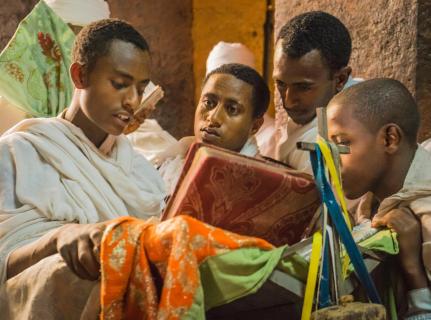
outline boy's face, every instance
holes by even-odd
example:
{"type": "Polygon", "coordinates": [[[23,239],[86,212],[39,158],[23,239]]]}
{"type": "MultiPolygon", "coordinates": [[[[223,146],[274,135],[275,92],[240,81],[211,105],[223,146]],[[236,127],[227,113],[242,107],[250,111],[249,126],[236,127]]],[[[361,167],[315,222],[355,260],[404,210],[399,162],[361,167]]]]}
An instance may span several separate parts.
{"type": "Polygon", "coordinates": [[[203,88],[197,109],[195,115],[194,132],[197,140],[234,151],[240,151],[248,139],[250,135],[256,131],[256,121],[253,117],[252,90],[251,85],[229,74],[213,74],[208,79],[203,88]]]}
{"type": "Polygon", "coordinates": [[[386,161],[384,147],[381,143],[377,133],[370,132],[364,125],[353,117],[351,109],[347,106],[342,107],[344,103],[330,102],[327,110],[328,126],[328,136],[334,143],[349,146],[350,150],[350,154],[340,154],[341,162],[341,172],[344,190],[347,198],[355,199],[363,195],[369,191],[374,191],[382,181],[386,161]]]}
{"type": "Polygon", "coordinates": [[[138,48],[133,44],[119,40],[115,40],[111,43],[109,52],[97,60],[92,70],[87,75],[84,88],[81,90],[80,101],[81,108],[86,117],[101,130],[106,133],[114,135],[120,135],[130,120],[131,116],[140,104],[144,90],[149,82],[150,74],[149,70],[150,60],[149,53],[138,48]]]}
{"type": "Polygon", "coordinates": [[[289,117],[297,124],[306,124],[312,121],[316,115],[316,107],[325,107],[329,101],[336,93],[336,78],[331,79],[330,69],[324,62],[318,50],[313,50],[298,58],[291,58],[283,52],[281,40],[277,42],[275,51],[273,76],[276,90],[280,96],[281,102],[289,117]]]}

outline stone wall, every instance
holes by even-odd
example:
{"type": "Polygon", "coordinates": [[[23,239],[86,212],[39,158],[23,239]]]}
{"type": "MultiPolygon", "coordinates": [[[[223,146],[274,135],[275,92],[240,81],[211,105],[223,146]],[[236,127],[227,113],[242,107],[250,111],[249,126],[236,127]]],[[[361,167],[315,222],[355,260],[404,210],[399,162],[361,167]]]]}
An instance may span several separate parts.
{"type": "MultiPolygon", "coordinates": [[[[229,1],[223,0],[214,4],[203,0],[108,0],[111,8],[112,16],[127,19],[145,36],[151,46],[154,75],[152,79],[164,87],[166,95],[154,115],[165,129],[178,138],[192,133],[193,119],[195,104],[194,97],[199,90],[201,79],[204,73],[206,56],[213,45],[220,40],[245,42],[257,55],[260,69],[262,58],[263,32],[262,24],[265,13],[265,0],[254,1],[252,6],[248,0],[229,1]]],[[[431,136],[431,19],[431,3],[427,0],[366,0],[356,1],[334,0],[275,0],[275,33],[288,20],[297,14],[311,10],[324,10],[340,18],[350,30],[353,41],[353,49],[351,61],[354,76],[368,78],[387,76],[395,78],[403,82],[417,98],[421,110],[422,118],[421,139],[431,136]]],[[[36,4],[38,0],[3,0],[0,9],[0,48],[4,47],[13,34],[19,22],[36,4]]]]}
{"type": "Polygon", "coordinates": [[[431,28],[430,16],[431,6],[430,2],[426,0],[366,0],[356,1],[334,0],[275,0],[275,28],[276,32],[291,18],[301,13],[313,10],[321,10],[335,15],[347,26],[351,33],[353,45],[351,64],[354,77],[372,78],[379,77],[392,77],[404,83],[417,98],[422,113],[423,123],[421,134],[421,139],[431,136],[431,114],[430,110],[431,88],[431,60],[430,56],[431,28]]]}
{"type": "Polygon", "coordinates": [[[417,49],[417,63],[416,86],[416,97],[419,103],[419,106],[421,110],[422,122],[422,127],[420,133],[420,140],[431,137],[431,18],[431,2],[427,0],[418,0],[418,4],[417,49]]]}
{"type": "Polygon", "coordinates": [[[0,52],[6,45],[10,39],[13,35],[19,23],[31,10],[38,1],[39,0],[2,0],[0,6],[0,26],[1,24],[0,33],[0,52]]]}
{"type": "Polygon", "coordinates": [[[165,91],[165,97],[159,105],[154,115],[162,126],[177,138],[192,134],[193,130],[194,106],[193,58],[192,29],[192,0],[108,0],[111,10],[111,16],[128,20],[143,34],[150,46],[152,58],[153,81],[163,87],[165,91]]]}
{"type": "MultiPolygon", "coordinates": [[[[192,0],[109,0],[111,16],[128,20],[144,35],[150,46],[152,54],[153,80],[164,88],[165,96],[152,116],[158,119],[161,125],[176,137],[192,134],[194,111],[193,53],[192,35],[192,0]]],[[[5,46],[14,33],[19,23],[32,9],[39,0],[2,0],[0,8],[0,49],[5,46]]]]}
{"type": "Polygon", "coordinates": [[[201,83],[205,75],[206,69],[206,62],[208,55],[213,47],[220,41],[231,42],[239,42],[245,45],[254,53],[256,61],[256,68],[259,72],[263,73],[264,38],[263,34],[266,15],[266,0],[220,0],[216,1],[200,0],[193,0],[193,24],[192,31],[194,50],[194,77],[196,85],[195,90],[195,101],[198,101],[201,90],[201,83]]]}

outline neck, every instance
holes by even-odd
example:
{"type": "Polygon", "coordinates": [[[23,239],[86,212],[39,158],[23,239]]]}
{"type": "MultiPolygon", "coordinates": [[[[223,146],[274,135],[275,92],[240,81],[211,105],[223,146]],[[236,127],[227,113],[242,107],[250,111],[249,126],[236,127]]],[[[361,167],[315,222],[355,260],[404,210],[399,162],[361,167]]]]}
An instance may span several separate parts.
{"type": "Polygon", "coordinates": [[[107,133],[102,130],[84,114],[81,107],[77,90],[76,89],[71,103],[65,114],[65,119],[81,129],[86,136],[96,147],[100,147],[100,146],[107,137],[107,133]]]}
{"type": "Polygon", "coordinates": [[[380,180],[381,182],[378,188],[373,192],[376,197],[379,201],[383,201],[386,198],[396,193],[402,189],[405,180],[416,152],[417,146],[412,147],[408,145],[407,151],[403,152],[399,152],[399,154],[395,156],[393,160],[386,172],[380,180]]]}

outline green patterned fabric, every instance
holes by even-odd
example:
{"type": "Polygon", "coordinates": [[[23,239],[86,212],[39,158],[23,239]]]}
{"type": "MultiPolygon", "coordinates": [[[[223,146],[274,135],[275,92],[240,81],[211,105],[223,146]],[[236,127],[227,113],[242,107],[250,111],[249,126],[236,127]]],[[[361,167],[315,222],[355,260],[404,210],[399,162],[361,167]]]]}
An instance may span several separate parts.
{"type": "Polygon", "coordinates": [[[49,117],[58,115],[70,103],[73,91],[73,86],[69,76],[69,68],[71,61],[71,51],[75,35],[66,23],[51,10],[42,0],[34,8],[31,12],[19,25],[13,37],[0,55],[0,94],[23,111],[35,117],[49,117]]]}

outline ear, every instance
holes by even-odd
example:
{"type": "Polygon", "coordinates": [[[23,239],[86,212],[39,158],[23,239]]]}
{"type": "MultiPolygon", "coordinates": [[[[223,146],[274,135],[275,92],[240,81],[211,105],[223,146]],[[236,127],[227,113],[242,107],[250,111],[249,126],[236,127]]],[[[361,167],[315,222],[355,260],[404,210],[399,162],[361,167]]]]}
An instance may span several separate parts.
{"type": "Polygon", "coordinates": [[[76,62],[74,62],[70,67],[70,73],[72,81],[77,89],[83,89],[87,87],[88,85],[88,79],[86,70],[83,65],[80,64],[76,62]]]}
{"type": "Polygon", "coordinates": [[[264,119],[263,116],[262,116],[253,120],[253,122],[251,130],[251,135],[252,135],[258,132],[258,131],[263,124],[264,123],[264,119]]]}
{"type": "Polygon", "coordinates": [[[387,124],[381,128],[382,135],[385,151],[390,154],[394,154],[400,147],[401,143],[404,138],[404,134],[402,130],[398,125],[392,123],[388,124],[387,124]]]}
{"type": "Polygon", "coordinates": [[[337,92],[337,93],[342,91],[344,87],[347,82],[352,70],[350,66],[345,66],[347,67],[344,67],[335,72],[334,76],[335,82],[335,88],[337,92]]]}

